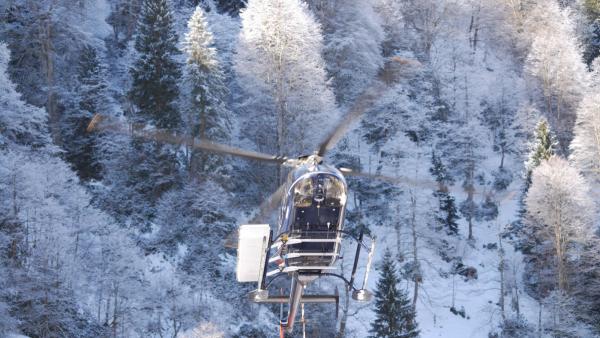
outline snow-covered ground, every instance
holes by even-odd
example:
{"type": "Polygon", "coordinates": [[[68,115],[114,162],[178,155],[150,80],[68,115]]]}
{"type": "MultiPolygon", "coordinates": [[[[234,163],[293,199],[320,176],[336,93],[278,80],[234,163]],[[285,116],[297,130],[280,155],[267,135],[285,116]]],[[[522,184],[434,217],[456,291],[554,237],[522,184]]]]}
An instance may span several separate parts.
{"type": "MultiPolygon", "coordinates": [[[[419,259],[424,280],[419,287],[419,295],[417,303],[417,320],[422,337],[442,337],[446,338],[487,337],[490,332],[497,332],[502,316],[499,303],[500,297],[500,265],[499,236],[506,225],[514,221],[518,208],[519,188],[523,181],[517,178],[506,190],[498,194],[499,213],[497,219],[490,221],[474,221],[473,232],[475,240],[471,241],[467,240],[468,226],[464,217],[459,220],[459,236],[449,236],[442,232],[436,234],[448,240],[457,249],[447,254],[462,257],[463,264],[468,267],[474,267],[477,271],[477,278],[468,280],[463,276],[451,273],[453,262],[448,263],[442,259],[437,251],[436,241],[431,241],[432,231],[427,229],[427,223],[417,224],[419,259]],[[453,306],[459,313],[464,310],[465,318],[450,311],[453,306]],[[494,244],[493,248],[483,248],[489,244],[494,244]]],[[[514,316],[514,310],[511,306],[511,295],[506,285],[516,283],[519,294],[520,313],[531,323],[537,323],[538,303],[523,292],[522,279],[522,255],[515,249],[508,239],[503,239],[502,243],[505,253],[505,261],[509,271],[505,271],[505,315],[509,317],[514,316]]],[[[399,250],[406,255],[412,247],[412,240],[409,228],[402,230],[401,248],[399,248],[395,230],[391,224],[373,228],[377,241],[375,262],[381,261],[385,247],[394,251],[399,250]]],[[[348,332],[355,337],[364,337],[369,334],[370,324],[374,318],[371,306],[359,311],[357,315],[348,319],[348,332]]],[[[499,163],[499,157],[491,152],[482,170],[489,172],[499,163]]],[[[402,281],[402,287],[412,300],[414,284],[409,281],[402,281]]],[[[379,272],[372,270],[368,289],[375,290],[379,272]]],[[[412,166],[423,167],[418,171],[427,173],[427,163],[416,164],[412,166]]],[[[432,194],[431,190],[423,190],[416,193],[425,195],[432,194]]],[[[458,202],[466,198],[464,194],[455,196],[458,202]]],[[[518,163],[508,161],[507,166],[517,167],[518,163]]],[[[452,191],[457,193],[460,189],[455,187],[452,191]]],[[[430,213],[434,212],[433,205],[430,213]]],[[[410,212],[407,208],[404,212],[410,212]]]]}

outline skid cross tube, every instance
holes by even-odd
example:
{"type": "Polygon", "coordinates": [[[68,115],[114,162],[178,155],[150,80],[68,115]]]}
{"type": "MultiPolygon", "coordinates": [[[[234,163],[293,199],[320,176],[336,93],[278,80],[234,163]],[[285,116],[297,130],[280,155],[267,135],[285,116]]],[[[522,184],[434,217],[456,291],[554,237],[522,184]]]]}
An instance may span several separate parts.
{"type": "MultiPolygon", "coordinates": [[[[363,240],[362,237],[357,237],[353,234],[350,232],[346,230],[324,230],[322,231],[314,231],[312,232],[332,233],[330,232],[340,233],[347,236],[352,238],[353,239],[366,249],[369,250],[370,246],[366,245],[363,240]]],[[[288,233],[281,233],[271,241],[271,247],[280,241],[280,239],[283,235],[290,236],[290,234],[288,233]]],[[[285,241],[287,242],[290,240],[295,239],[292,237],[288,237],[290,238],[285,241]]],[[[361,226],[361,233],[365,232],[364,231],[361,226]]],[[[371,236],[367,235],[368,237],[372,239],[371,236]]]]}
{"type": "MultiPolygon", "coordinates": [[[[300,299],[300,303],[337,303],[339,296],[333,295],[303,295],[300,299]]],[[[289,303],[289,295],[282,295],[280,296],[269,296],[268,298],[255,302],[258,303],[276,304],[285,303],[289,303]]]]}

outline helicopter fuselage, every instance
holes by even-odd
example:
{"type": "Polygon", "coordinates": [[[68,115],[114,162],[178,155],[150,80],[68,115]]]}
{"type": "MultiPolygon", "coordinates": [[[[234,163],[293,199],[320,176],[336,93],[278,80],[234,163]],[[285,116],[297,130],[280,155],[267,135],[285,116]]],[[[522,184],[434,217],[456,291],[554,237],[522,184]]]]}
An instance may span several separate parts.
{"type": "Polygon", "coordinates": [[[280,213],[276,238],[285,240],[285,267],[296,267],[300,270],[319,272],[318,267],[332,266],[339,256],[341,240],[347,197],[347,182],[339,170],[326,164],[310,162],[294,168],[289,174],[281,209],[280,213]]]}

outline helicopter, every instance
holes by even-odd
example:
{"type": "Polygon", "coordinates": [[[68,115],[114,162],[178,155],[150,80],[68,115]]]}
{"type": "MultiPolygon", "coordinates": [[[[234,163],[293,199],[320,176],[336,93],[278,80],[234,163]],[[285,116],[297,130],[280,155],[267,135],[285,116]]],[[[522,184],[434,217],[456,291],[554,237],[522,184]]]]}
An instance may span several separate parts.
{"type": "Polygon", "coordinates": [[[310,284],[322,277],[333,277],[342,280],[354,300],[367,303],[374,296],[367,288],[369,274],[375,249],[375,238],[368,236],[361,227],[358,236],[344,229],[344,222],[349,190],[346,177],[353,176],[386,181],[393,184],[401,183],[433,189],[439,186],[436,182],[366,173],[347,168],[338,168],[325,162],[326,153],[333,148],[385,91],[398,67],[419,66],[418,62],[395,57],[388,60],[373,83],[355,100],[344,117],[332,130],[313,153],[295,158],[271,155],[216,143],[206,139],[199,139],[154,129],[135,128],[96,113],[87,128],[89,132],[101,130],[130,134],[138,138],[178,145],[186,144],[191,147],[212,153],[229,155],[279,165],[290,168],[287,178],[272,195],[260,205],[258,213],[246,224],[241,225],[236,233],[225,240],[225,246],[237,249],[236,278],[240,283],[257,283],[256,289],[248,294],[249,301],[264,304],[280,304],[280,337],[293,332],[299,308],[304,331],[304,303],[334,303],[339,309],[339,295],[337,291],[331,295],[316,295],[304,293],[310,284]],[[336,264],[342,257],[342,243],[346,237],[357,242],[350,277],[338,274],[336,264]],[[271,295],[269,289],[275,280],[287,276],[291,279],[290,295],[271,295]],[[362,283],[358,288],[355,283],[361,250],[367,251],[367,260],[362,283]],[[274,227],[261,222],[279,207],[278,223],[274,227]],[[287,302],[287,315],[283,315],[283,305],[287,302]]]}
{"type": "Polygon", "coordinates": [[[236,275],[239,282],[257,282],[257,289],[249,293],[249,300],[258,303],[288,303],[288,311],[285,319],[280,310],[280,331],[289,333],[293,330],[299,306],[302,307],[302,321],[304,325],[304,303],[336,303],[336,311],[339,307],[339,295],[304,295],[305,288],[317,279],[325,276],[336,277],[343,281],[355,300],[364,302],[371,300],[372,294],[366,288],[370,268],[375,247],[375,239],[370,237],[370,245],[365,244],[363,231],[356,237],[343,229],[348,190],[346,181],[341,170],[323,163],[319,154],[315,154],[284,162],[284,165],[294,166],[287,180],[278,191],[275,198],[281,200],[281,205],[276,237],[268,224],[248,224],[240,226],[238,234],[236,275]],[[350,279],[335,273],[335,264],[340,256],[342,237],[350,237],[356,240],[357,244],[353,267],[350,279]],[[291,278],[290,294],[286,296],[270,296],[268,289],[274,279],[286,274],[291,278]],[[366,270],[362,286],[358,288],[353,284],[358,265],[361,248],[367,249],[368,255],[366,270]],[[275,269],[268,271],[268,265],[273,265],[275,269]],[[267,283],[267,277],[272,279],[267,283]]]}

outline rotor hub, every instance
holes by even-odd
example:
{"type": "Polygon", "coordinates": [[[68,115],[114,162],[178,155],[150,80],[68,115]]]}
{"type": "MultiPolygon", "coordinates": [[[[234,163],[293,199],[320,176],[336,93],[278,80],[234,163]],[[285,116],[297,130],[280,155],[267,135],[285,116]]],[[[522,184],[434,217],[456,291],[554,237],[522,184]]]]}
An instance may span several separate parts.
{"type": "Polygon", "coordinates": [[[313,153],[315,154],[301,156],[295,159],[288,159],[282,164],[289,167],[297,167],[303,165],[311,165],[315,166],[323,163],[323,158],[316,153],[313,153]]]}

